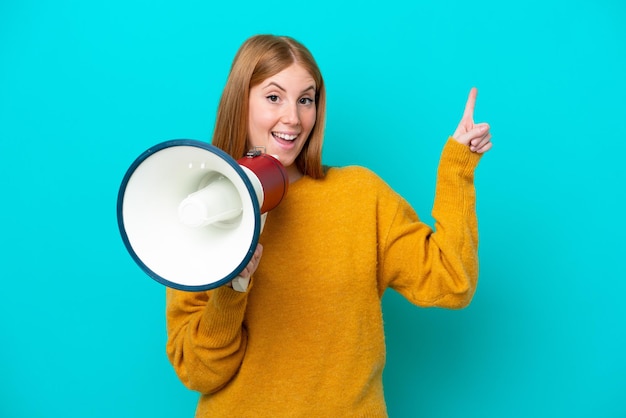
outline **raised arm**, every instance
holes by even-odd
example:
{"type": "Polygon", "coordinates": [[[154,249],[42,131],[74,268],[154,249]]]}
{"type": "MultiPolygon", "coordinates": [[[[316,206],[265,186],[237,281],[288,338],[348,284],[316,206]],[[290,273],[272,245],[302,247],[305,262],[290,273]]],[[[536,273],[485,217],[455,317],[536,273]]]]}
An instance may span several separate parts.
{"type": "Polygon", "coordinates": [[[445,145],[439,165],[434,205],[432,214],[435,221],[434,230],[422,223],[407,203],[401,200],[388,231],[383,249],[385,256],[383,274],[389,285],[397,290],[413,303],[423,306],[436,306],[450,308],[461,308],[470,303],[476,287],[478,276],[478,230],[475,204],[474,171],[482,155],[492,147],[489,125],[485,123],[475,124],[473,118],[477,91],[474,87],[470,92],[462,118],[456,130],[445,145]]]}

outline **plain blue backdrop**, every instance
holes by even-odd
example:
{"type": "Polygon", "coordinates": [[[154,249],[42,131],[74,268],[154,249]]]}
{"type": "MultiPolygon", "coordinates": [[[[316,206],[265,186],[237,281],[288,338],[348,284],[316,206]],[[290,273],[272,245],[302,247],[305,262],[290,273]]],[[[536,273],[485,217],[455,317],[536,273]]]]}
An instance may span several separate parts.
{"type": "Polygon", "coordinates": [[[171,138],[210,139],[217,103],[233,56],[243,40],[256,33],[288,34],[304,42],[314,53],[327,81],[329,104],[324,160],[333,165],[359,164],[371,168],[410,201],[424,220],[430,224],[436,169],[441,147],[461,117],[469,87],[480,88],[475,120],[490,122],[495,146],[480,163],[477,173],[481,274],[478,290],[470,308],[459,311],[416,308],[391,291],[384,298],[388,359],[384,382],[391,417],[626,417],[626,280],[624,235],[626,83],[626,3],[616,0],[503,2],[492,0],[464,1],[262,2],[154,1],[2,0],[0,7],[0,179],[1,189],[0,416],[8,418],[63,417],[192,417],[197,397],[178,381],[165,357],[164,288],[139,271],[123,246],[116,224],[116,197],[121,180],[130,163],[148,147],[171,138]]]}

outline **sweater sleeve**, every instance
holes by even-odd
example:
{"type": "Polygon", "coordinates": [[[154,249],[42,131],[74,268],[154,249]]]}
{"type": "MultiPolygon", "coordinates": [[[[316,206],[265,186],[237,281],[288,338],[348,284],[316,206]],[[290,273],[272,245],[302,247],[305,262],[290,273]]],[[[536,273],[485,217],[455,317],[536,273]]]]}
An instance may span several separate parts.
{"type": "Polygon", "coordinates": [[[190,389],[203,393],[213,393],[228,383],[237,372],[244,356],[247,340],[247,336],[243,323],[248,294],[236,291],[225,286],[206,292],[187,292],[166,288],[167,355],[181,381],[190,389]]]}
{"type": "Polygon", "coordinates": [[[480,158],[479,154],[474,153],[450,137],[443,149],[438,171],[435,198],[432,215],[435,220],[434,230],[422,223],[407,202],[398,197],[388,209],[390,222],[386,223],[381,234],[382,251],[381,274],[382,280],[414,304],[427,307],[462,308],[470,303],[476,287],[478,275],[478,235],[475,205],[474,172],[480,158]]]}

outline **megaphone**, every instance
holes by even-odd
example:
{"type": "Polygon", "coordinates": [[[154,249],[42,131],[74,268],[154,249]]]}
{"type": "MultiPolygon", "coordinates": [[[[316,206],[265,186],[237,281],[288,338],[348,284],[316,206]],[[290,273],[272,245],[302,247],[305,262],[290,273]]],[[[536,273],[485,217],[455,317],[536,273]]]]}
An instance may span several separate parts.
{"type": "Polygon", "coordinates": [[[245,291],[249,279],[237,276],[247,265],[254,254],[267,213],[278,205],[287,192],[289,182],[286,170],[277,159],[258,150],[251,151],[243,158],[236,160],[220,149],[205,142],[186,139],[178,139],[160,143],[143,152],[131,165],[124,176],[118,193],[117,210],[118,227],[127,250],[143,271],[158,282],[172,288],[189,291],[202,291],[212,289],[231,282],[236,290],[245,291]]]}

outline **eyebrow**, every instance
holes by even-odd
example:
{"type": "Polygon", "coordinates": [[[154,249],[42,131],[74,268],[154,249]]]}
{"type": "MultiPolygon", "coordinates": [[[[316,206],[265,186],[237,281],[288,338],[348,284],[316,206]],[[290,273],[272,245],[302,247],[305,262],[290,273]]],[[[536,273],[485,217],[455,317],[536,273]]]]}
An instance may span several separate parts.
{"type": "MultiPolygon", "coordinates": [[[[267,89],[267,87],[274,86],[284,92],[287,90],[275,82],[272,81],[265,86],[267,89]]],[[[302,90],[302,93],[307,92],[307,91],[312,90],[315,94],[316,90],[314,85],[312,85],[302,90]]]]}

